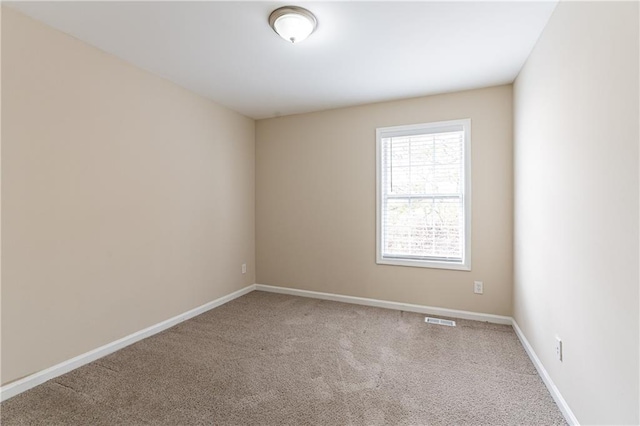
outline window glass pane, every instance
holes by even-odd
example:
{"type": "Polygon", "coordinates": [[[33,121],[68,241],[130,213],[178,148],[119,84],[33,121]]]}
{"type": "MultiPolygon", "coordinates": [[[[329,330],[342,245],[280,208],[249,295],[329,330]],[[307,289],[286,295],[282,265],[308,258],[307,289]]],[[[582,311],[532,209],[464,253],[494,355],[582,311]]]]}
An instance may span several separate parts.
{"type": "Polygon", "coordinates": [[[384,234],[383,238],[385,255],[392,256],[438,257],[462,259],[463,245],[463,207],[461,198],[431,199],[418,199],[394,198],[388,200],[383,216],[383,226],[384,234]]]}
{"type": "Polygon", "coordinates": [[[458,132],[422,135],[407,137],[396,137],[383,139],[383,151],[385,155],[385,160],[383,166],[383,173],[386,178],[385,185],[385,192],[393,194],[432,194],[459,193],[462,187],[463,165],[463,132],[458,132]]]}

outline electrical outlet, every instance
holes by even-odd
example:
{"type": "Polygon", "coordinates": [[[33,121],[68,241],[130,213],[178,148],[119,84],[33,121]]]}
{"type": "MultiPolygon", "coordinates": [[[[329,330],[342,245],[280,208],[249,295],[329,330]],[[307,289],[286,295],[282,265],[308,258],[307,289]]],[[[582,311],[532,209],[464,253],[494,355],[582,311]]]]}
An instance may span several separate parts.
{"type": "Polygon", "coordinates": [[[242,274],[246,274],[247,270],[247,266],[244,262],[241,267],[242,274]]]}
{"type": "Polygon", "coordinates": [[[474,281],[474,293],[477,294],[483,294],[483,282],[481,281],[474,281]]]}
{"type": "Polygon", "coordinates": [[[556,336],[555,339],[556,339],[556,343],[555,347],[556,351],[556,358],[560,361],[562,362],[563,358],[563,351],[562,342],[560,338],[561,337],[556,336]]]}

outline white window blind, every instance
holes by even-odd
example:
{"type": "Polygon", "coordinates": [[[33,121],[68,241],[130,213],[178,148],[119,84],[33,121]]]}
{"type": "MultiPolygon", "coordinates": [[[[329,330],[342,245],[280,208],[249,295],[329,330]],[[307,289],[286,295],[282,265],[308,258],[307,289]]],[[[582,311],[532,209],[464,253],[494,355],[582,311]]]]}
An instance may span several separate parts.
{"type": "Polygon", "coordinates": [[[468,195],[469,185],[467,180],[469,120],[460,120],[453,122],[438,123],[378,129],[378,263],[405,264],[417,266],[451,267],[455,269],[468,269],[469,249],[468,226],[469,222],[468,195]]]}

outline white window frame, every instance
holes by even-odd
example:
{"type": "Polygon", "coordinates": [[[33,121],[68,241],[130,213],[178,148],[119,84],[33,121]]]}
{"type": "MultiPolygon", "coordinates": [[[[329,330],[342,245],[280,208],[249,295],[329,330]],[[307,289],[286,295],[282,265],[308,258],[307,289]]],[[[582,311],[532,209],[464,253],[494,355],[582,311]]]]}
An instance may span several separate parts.
{"type": "Polygon", "coordinates": [[[376,264],[456,270],[471,271],[471,151],[471,119],[459,119],[455,120],[410,125],[376,128],[376,220],[377,224],[376,235],[376,264]],[[458,129],[462,126],[464,133],[463,149],[464,173],[463,185],[464,237],[462,262],[450,261],[383,257],[382,252],[383,243],[382,220],[382,139],[390,137],[416,135],[428,133],[439,133],[458,129]]]}

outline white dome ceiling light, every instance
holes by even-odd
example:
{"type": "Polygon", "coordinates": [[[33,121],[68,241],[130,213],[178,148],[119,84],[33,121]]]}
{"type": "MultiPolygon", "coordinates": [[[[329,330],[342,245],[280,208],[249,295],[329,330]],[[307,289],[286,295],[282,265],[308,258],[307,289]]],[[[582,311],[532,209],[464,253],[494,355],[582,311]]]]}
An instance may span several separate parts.
{"type": "Polygon", "coordinates": [[[276,9],[269,15],[269,24],[278,35],[284,39],[292,43],[298,43],[306,39],[317,28],[317,19],[311,12],[303,8],[295,6],[287,6],[276,9]]]}

